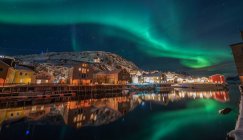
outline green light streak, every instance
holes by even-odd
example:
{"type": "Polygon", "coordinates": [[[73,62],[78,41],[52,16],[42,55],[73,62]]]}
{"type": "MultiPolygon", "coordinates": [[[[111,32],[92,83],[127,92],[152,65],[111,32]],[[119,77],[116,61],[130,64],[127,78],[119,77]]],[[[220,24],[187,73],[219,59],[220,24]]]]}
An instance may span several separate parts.
{"type": "Polygon", "coordinates": [[[200,100],[190,101],[185,109],[168,112],[161,112],[154,115],[148,120],[149,123],[145,125],[146,130],[143,131],[142,134],[146,134],[148,136],[144,139],[159,140],[169,136],[174,135],[181,131],[184,131],[184,128],[189,128],[193,125],[197,125],[210,124],[210,122],[215,122],[215,120],[219,119],[219,117],[218,110],[222,108],[222,106],[218,103],[217,102],[210,99],[202,99],[200,100]]]}
{"type": "MultiPolygon", "coordinates": [[[[159,38],[155,36],[156,31],[153,27],[153,23],[150,19],[151,16],[149,12],[136,6],[129,6],[121,2],[116,3],[111,1],[109,3],[95,2],[85,2],[74,0],[68,1],[46,1],[38,0],[34,1],[24,0],[5,0],[0,2],[0,23],[9,23],[31,25],[54,25],[77,24],[96,24],[114,27],[121,29],[134,36],[132,37],[128,37],[123,35],[125,38],[139,43],[141,47],[140,49],[150,55],[156,57],[166,57],[180,59],[182,65],[193,68],[200,68],[210,66],[224,61],[230,59],[230,54],[225,50],[219,51],[212,48],[208,51],[208,46],[204,46],[203,43],[197,43],[193,44],[177,42],[170,38],[174,37],[183,39],[183,33],[179,32],[181,29],[179,21],[183,19],[172,4],[163,6],[166,18],[161,26],[169,30],[164,33],[172,36],[169,38],[159,38]]],[[[72,37],[72,49],[79,52],[80,49],[77,44],[76,36],[73,32],[72,37]]],[[[118,36],[123,33],[117,32],[113,36],[118,36]]]]}
{"type": "Polygon", "coordinates": [[[76,31],[76,27],[74,27],[76,26],[72,27],[71,32],[71,44],[73,49],[77,51],[80,51],[81,49],[78,44],[77,39],[76,31]]]}

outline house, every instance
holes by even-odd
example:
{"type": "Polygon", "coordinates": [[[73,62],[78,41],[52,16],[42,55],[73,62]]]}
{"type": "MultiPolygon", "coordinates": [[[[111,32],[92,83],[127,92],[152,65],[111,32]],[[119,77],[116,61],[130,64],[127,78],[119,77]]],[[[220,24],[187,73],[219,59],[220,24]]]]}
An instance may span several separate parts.
{"type": "Polygon", "coordinates": [[[94,57],[93,60],[94,63],[100,63],[101,61],[99,57],[94,57]]]}
{"type": "Polygon", "coordinates": [[[34,74],[33,83],[38,84],[42,84],[53,83],[53,79],[54,79],[49,73],[45,72],[38,72],[40,73],[36,73],[34,74]]]}
{"type": "Polygon", "coordinates": [[[175,73],[171,72],[167,72],[166,74],[165,72],[166,78],[166,82],[169,83],[173,83],[177,82],[177,75],[175,73]]]}
{"type": "Polygon", "coordinates": [[[225,79],[224,75],[216,74],[209,77],[209,82],[214,83],[222,84],[225,83],[225,79]]]}
{"type": "Polygon", "coordinates": [[[5,56],[0,58],[0,85],[6,84],[19,83],[27,84],[32,82],[32,80],[34,72],[30,67],[16,64],[16,60],[14,58],[5,56]]]}
{"type": "Polygon", "coordinates": [[[127,84],[131,82],[131,76],[129,72],[125,69],[121,69],[123,70],[119,70],[118,73],[118,84],[127,84]]]}
{"type": "Polygon", "coordinates": [[[162,83],[166,83],[166,79],[167,79],[166,75],[160,72],[155,72],[157,73],[153,73],[145,74],[143,76],[143,83],[153,83],[157,84],[162,83]]]}
{"type": "Polygon", "coordinates": [[[72,76],[72,84],[77,85],[79,84],[86,85],[93,83],[93,77],[94,71],[91,65],[85,62],[83,62],[79,64],[75,66],[74,65],[72,76]]]}
{"type": "Polygon", "coordinates": [[[13,83],[14,78],[15,74],[15,69],[13,67],[6,63],[1,60],[0,61],[0,86],[2,86],[6,84],[10,84],[13,83]]]}
{"type": "Polygon", "coordinates": [[[130,82],[131,82],[131,77],[129,72],[126,71],[128,70],[123,69],[122,70],[108,71],[99,72],[94,75],[94,79],[95,83],[102,84],[126,84],[130,82]]]}
{"type": "Polygon", "coordinates": [[[140,77],[141,79],[142,73],[140,71],[136,70],[132,70],[131,72],[130,70],[130,74],[132,79],[132,83],[136,84],[140,82],[140,77]]]}
{"type": "Polygon", "coordinates": [[[117,73],[119,72],[115,71],[110,71],[112,72],[108,71],[101,71],[103,72],[99,72],[94,75],[94,82],[98,84],[118,84],[118,75],[117,73]]]}
{"type": "Polygon", "coordinates": [[[201,83],[208,83],[209,81],[210,80],[206,77],[201,77],[200,80],[201,83]]]}
{"type": "Polygon", "coordinates": [[[16,65],[15,70],[15,74],[13,82],[14,83],[29,84],[33,82],[34,71],[31,69],[25,66],[16,65]]]}

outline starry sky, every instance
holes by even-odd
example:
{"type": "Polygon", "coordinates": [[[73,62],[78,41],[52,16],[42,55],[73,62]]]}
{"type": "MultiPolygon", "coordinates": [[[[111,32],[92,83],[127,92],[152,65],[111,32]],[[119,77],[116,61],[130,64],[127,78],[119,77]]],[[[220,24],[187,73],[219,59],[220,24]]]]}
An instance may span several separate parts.
{"type": "Polygon", "coordinates": [[[228,75],[236,75],[233,59],[229,45],[241,41],[239,31],[243,29],[243,0],[0,0],[0,54],[13,55],[39,53],[49,51],[92,51],[101,50],[116,53],[133,62],[141,68],[147,70],[158,69],[164,71],[171,70],[181,72],[186,72],[196,74],[205,74],[222,73],[228,75]]]}

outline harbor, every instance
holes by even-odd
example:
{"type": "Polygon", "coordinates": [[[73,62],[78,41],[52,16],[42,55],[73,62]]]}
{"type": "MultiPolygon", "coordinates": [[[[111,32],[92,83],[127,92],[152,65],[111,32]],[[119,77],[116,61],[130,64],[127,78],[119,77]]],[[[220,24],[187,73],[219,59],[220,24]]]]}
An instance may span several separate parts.
{"type": "Polygon", "coordinates": [[[136,85],[92,85],[82,86],[84,85],[77,86],[61,84],[47,84],[45,85],[20,85],[0,87],[0,107],[14,107],[23,105],[25,106],[29,105],[42,104],[60,102],[70,101],[74,100],[91,99],[95,99],[105,97],[127,96],[132,93],[137,92],[145,92],[164,93],[168,93],[176,89],[182,89],[185,91],[200,91],[204,90],[206,91],[209,89],[213,91],[227,90],[227,86],[225,85],[210,84],[206,85],[198,84],[187,84],[187,86],[183,85],[162,84],[136,85]]]}
{"type": "Polygon", "coordinates": [[[41,0],[0,0],[0,140],[140,140],[243,140],[243,18],[242,14],[243,0],[191,0],[185,1],[177,0],[41,0]]]}

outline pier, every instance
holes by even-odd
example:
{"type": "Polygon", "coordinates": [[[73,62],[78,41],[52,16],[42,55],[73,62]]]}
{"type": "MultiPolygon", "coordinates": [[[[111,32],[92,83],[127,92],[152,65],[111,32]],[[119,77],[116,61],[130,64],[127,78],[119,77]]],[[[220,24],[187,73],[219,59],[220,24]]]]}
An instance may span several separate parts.
{"type": "Polygon", "coordinates": [[[12,85],[4,86],[0,87],[0,108],[3,107],[12,107],[26,105],[43,104],[47,103],[62,102],[73,100],[79,100],[95,98],[114,97],[127,95],[128,91],[133,91],[154,90],[154,86],[148,85],[140,87],[139,87],[132,85],[77,85],[57,84],[43,84],[39,85],[12,85]]]}

